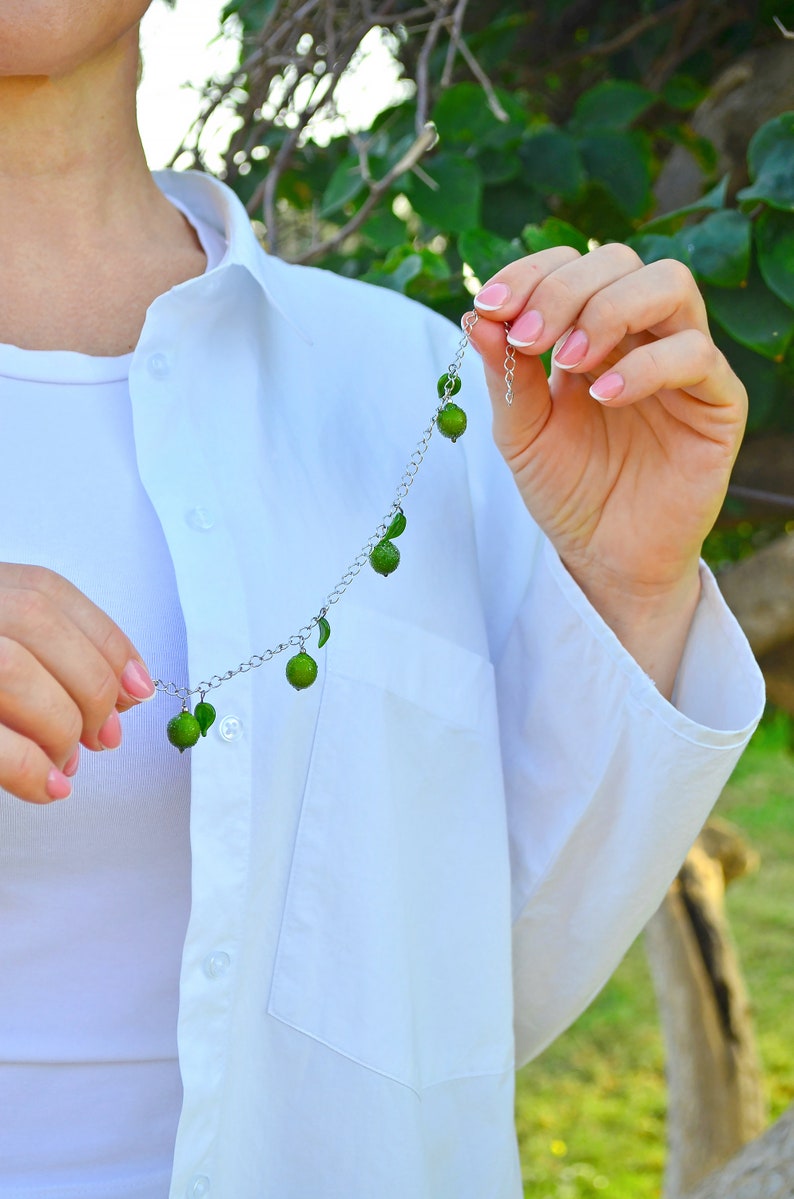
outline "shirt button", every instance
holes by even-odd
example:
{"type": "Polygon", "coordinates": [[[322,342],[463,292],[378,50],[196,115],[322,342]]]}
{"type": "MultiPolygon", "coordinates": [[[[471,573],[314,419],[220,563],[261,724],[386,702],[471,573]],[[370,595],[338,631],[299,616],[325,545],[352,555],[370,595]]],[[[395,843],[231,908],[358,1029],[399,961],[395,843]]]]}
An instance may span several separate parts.
{"type": "Polygon", "coordinates": [[[240,738],[243,732],[243,724],[239,717],[233,715],[229,715],[222,718],[219,724],[219,731],[222,738],[227,741],[234,741],[240,738]]]}
{"type": "Polygon", "coordinates": [[[221,977],[225,974],[231,964],[231,960],[228,954],[223,951],[214,951],[206,957],[203,964],[204,971],[208,978],[215,979],[221,977]]]}
{"type": "Polygon", "coordinates": [[[188,1199],[202,1199],[210,1193],[210,1181],[208,1177],[204,1175],[197,1175],[191,1181],[188,1186],[187,1193],[188,1199]]]}
{"type": "Polygon", "coordinates": [[[215,522],[214,517],[210,510],[203,507],[195,507],[188,512],[187,516],[187,520],[191,527],[200,531],[208,531],[213,527],[215,522]]]}
{"type": "Polygon", "coordinates": [[[164,379],[169,376],[171,368],[168,356],[162,353],[155,353],[149,357],[147,365],[150,373],[155,379],[164,379]]]}

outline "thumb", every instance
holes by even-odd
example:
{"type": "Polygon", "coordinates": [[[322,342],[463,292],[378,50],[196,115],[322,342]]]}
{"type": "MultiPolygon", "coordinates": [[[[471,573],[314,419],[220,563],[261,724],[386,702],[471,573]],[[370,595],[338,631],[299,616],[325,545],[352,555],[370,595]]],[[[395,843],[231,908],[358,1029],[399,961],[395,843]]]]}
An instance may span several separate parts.
{"type": "Polygon", "coordinates": [[[538,356],[516,350],[506,341],[506,327],[502,321],[481,318],[474,323],[464,318],[463,326],[472,346],[482,358],[486,382],[493,407],[493,435],[498,447],[509,462],[527,450],[546,424],[551,413],[551,395],[543,364],[538,356]],[[508,394],[512,391],[512,403],[508,403],[508,394]]]}

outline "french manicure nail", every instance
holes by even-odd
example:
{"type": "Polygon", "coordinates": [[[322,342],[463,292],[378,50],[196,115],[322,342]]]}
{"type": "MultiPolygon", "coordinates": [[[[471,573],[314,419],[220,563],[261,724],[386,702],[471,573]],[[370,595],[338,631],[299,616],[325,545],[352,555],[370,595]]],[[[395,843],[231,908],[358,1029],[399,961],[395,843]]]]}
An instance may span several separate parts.
{"type": "Polygon", "coordinates": [[[493,311],[501,307],[509,298],[511,294],[510,288],[506,284],[498,283],[487,284],[475,297],[474,302],[475,306],[485,311],[493,311]]]}
{"type": "Polygon", "coordinates": [[[69,797],[72,792],[72,788],[68,778],[60,771],[54,767],[48,772],[46,783],[46,793],[49,798],[54,800],[65,799],[69,797]]]}
{"type": "Polygon", "coordinates": [[[118,713],[113,711],[98,731],[97,738],[100,744],[106,749],[117,749],[121,743],[122,737],[122,732],[120,720],[118,713]]]}
{"type": "Polygon", "coordinates": [[[155,686],[148,672],[141,663],[133,659],[128,662],[121,676],[121,683],[128,695],[135,699],[142,700],[148,700],[153,698],[155,694],[155,686]]]}
{"type": "Polygon", "coordinates": [[[512,325],[507,336],[507,341],[518,348],[527,348],[533,345],[542,334],[544,326],[543,316],[535,310],[530,310],[519,317],[512,325]]]}
{"type": "Polygon", "coordinates": [[[600,402],[611,400],[620,395],[625,386],[625,380],[622,375],[617,372],[609,372],[596,380],[589,390],[592,397],[600,402]]]}
{"type": "Polygon", "coordinates": [[[579,365],[583,360],[589,348],[589,341],[586,334],[581,330],[574,330],[566,339],[560,348],[554,352],[553,359],[555,364],[564,369],[571,369],[579,365]]]}
{"type": "Polygon", "coordinates": [[[80,748],[78,746],[63,768],[62,773],[68,778],[72,778],[77,772],[79,766],[80,754],[80,748]]]}

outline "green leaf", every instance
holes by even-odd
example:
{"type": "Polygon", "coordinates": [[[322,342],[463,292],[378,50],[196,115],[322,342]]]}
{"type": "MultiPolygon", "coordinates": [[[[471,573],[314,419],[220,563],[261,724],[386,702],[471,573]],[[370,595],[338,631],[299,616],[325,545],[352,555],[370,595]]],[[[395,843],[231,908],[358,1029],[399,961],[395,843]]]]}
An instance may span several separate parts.
{"type": "Polygon", "coordinates": [[[469,160],[458,156],[440,154],[424,166],[423,171],[433,182],[434,186],[430,186],[417,176],[412,177],[408,191],[409,200],[414,210],[426,224],[433,229],[453,233],[460,233],[479,224],[482,195],[482,178],[477,166],[469,160]]]}
{"type": "Polygon", "coordinates": [[[392,211],[387,208],[375,212],[361,227],[361,234],[374,246],[380,250],[387,250],[404,242],[406,235],[406,226],[392,211]]]}
{"type": "Polygon", "coordinates": [[[621,80],[605,80],[582,94],[576,103],[570,125],[573,132],[584,134],[594,131],[624,131],[644,112],[653,104],[657,97],[653,92],[635,83],[621,80]]]}
{"type": "Polygon", "coordinates": [[[336,168],[323,195],[320,208],[320,217],[327,217],[338,211],[355,198],[365,187],[364,181],[361,175],[359,159],[353,156],[348,156],[336,168]]]}
{"type": "Polygon", "coordinates": [[[786,112],[762,125],[753,136],[749,144],[747,153],[749,173],[751,180],[757,179],[770,155],[774,152],[779,145],[787,142],[794,137],[794,112],[786,112]]]}
{"type": "Polygon", "coordinates": [[[524,222],[540,222],[549,214],[548,206],[540,195],[528,186],[515,180],[499,186],[488,186],[484,189],[481,226],[508,241],[514,237],[517,227],[524,222]]]}
{"type": "Polygon", "coordinates": [[[581,153],[586,168],[591,178],[601,183],[612,195],[619,209],[632,218],[642,217],[652,204],[651,181],[651,156],[645,141],[635,136],[605,131],[585,137],[580,142],[581,153]]]}
{"type": "Polygon", "coordinates": [[[522,232],[523,241],[530,253],[535,253],[542,250],[559,246],[571,246],[584,255],[588,250],[588,242],[586,236],[569,223],[558,218],[550,217],[541,224],[527,225],[522,232]]]}
{"type": "Polygon", "coordinates": [[[318,621],[318,629],[319,633],[318,648],[322,648],[326,644],[330,637],[330,625],[328,621],[325,617],[320,617],[318,621]]]}
{"type": "Polygon", "coordinates": [[[360,277],[366,281],[398,291],[405,294],[412,283],[421,278],[423,282],[448,280],[451,268],[443,256],[426,248],[416,251],[408,243],[393,247],[383,263],[360,277]]]}
{"type": "Polygon", "coordinates": [[[753,137],[748,148],[748,165],[752,184],[739,192],[737,198],[743,206],[753,207],[758,201],[785,211],[794,211],[794,113],[786,113],[762,126],[753,137]]]}
{"type": "MultiPolygon", "coordinates": [[[[439,400],[456,395],[462,389],[462,382],[459,375],[455,375],[450,386],[450,372],[444,372],[437,381],[437,393],[439,400]],[[449,392],[447,392],[449,384],[449,392]]],[[[386,535],[391,536],[388,532],[386,535]]]]}
{"type": "Polygon", "coordinates": [[[518,148],[518,155],[522,164],[522,174],[524,181],[545,198],[553,193],[565,199],[573,199],[580,193],[585,181],[584,167],[576,140],[567,132],[550,126],[525,139],[518,148]]]}
{"type": "Polygon", "coordinates": [[[760,202],[785,211],[794,211],[794,137],[790,142],[778,146],[770,153],[754,183],[738,192],[737,198],[743,207],[751,208],[760,202]]]}
{"type": "Polygon", "coordinates": [[[390,540],[399,536],[404,532],[407,525],[406,517],[400,508],[398,509],[391,521],[384,535],[385,538],[390,540]]]}
{"type": "Polygon", "coordinates": [[[385,269],[378,281],[389,288],[404,293],[409,283],[422,273],[422,259],[419,253],[410,253],[391,269],[385,269]]]}
{"type": "Polygon", "coordinates": [[[521,164],[517,154],[515,148],[506,149],[485,147],[477,155],[477,162],[486,185],[496,185],[506,183],[514,179],[520,174],[521,164]]]}
{"type": "Polygon", "coordinates": [[[794,335],[794,311],[782,302],[766,285],[758,269],[752,266],[746,286],[733,289],[705,286],[704,291],[709,313],[737,342],[773,361],[782,361],[794,335]]]}
{"type": "Polygon", "coordinates": [[[470,266],[478,280],[484,283],[507,264],[523,253],[523,248],[517,240],[508,241],[484,229],[477,228],[465,231],[458,239],[458,252],[462,260],[470,266]]]}
{"type": "Polygon", "coordinates": [[[694,271],[702,282],[722,287],[737,288],[746,281],[750,266],[752,226],[747,217],[741,213],[733,210],[723,210],[710,215],[698,225],[685,227],[676,236],[686,248],[694,271]]]}
{"type": "Polygon", "coordinates": [[[689,255],[686,248],[679,239],[679,235],[668,235],[642,232],[628,239],[626,243],[636,250],[642,261],[646,264],[670,258],[677,259],[689,267],[690,263],[689,255]]]}
{"type": "Polygon", "coordinates": [[[246,32],[262,29],[271,13],[276,6],[277,0],[228,0],[221,11],[220,18],[221,23],[225,22],[232,14],[237,14],[243,22],[246,32]]]}
{"type": "Polygon", "coordinates": [[[725,355],[731,366],[746,388],[749,400],[747,431],[752,432],[762,428],[773,418],[775,409],[781,399],[785,400],[786,390],[781,366],[739,344],[717,326],[714,330],[715,342],[725,355]]]}
{"type": "Polygon", "coordinates": [[[433,109],[431,117],[436,127],[443,148],[468,149],[475,147],[478,151],[486,147],[501,147],[510,142],[514,142],[521,136],[529,118],[515,97],[501,89],[497,89],[497,97],[509,118],[507,122],[499,121],[486,101],[481,86],[471,82],[462,82],[449,87],[443,92],[433,109]]]}
{"type": "Polygon", "coordinates": [[[193,714],[199,726],[202,737],[206,737],[208,729],[212,726],[216,718],[216,711],[213,705],[201,700],[196,706],[193,714]]]}
{"type": "Polygon", "coordinates": [[[657,136],[667,139],[675,145],[679,145],[686,149],[695,161],[703,176],[708,178],[714,175],[718,167],[718,152],[713,143],[707,138],[697,133],[687,124],[664,124],[658,126],[655,131],[657,136]]]}
{"type": "Polygon", "coordinates": [[[771,209],[765,212],[756,223],[756,244],[760,270],[768,287],[785,303],[794,308],[794,217],[771,209]]]}
{"type": "Polygon", "coordinates": [[[707,89],[698,81],[690,76],[684,75],[674,75],[665,83],[661,94],[663,99],[668,106],[679,111],[690,111],[696,108],[707,95],[707,89]]]}
{"type": "Polygon", "coordinates": [[[718,183],[698,200],[690,204],[650,220],[643,225],[641,232],[645,233],[656,232],[661,233],[671,231],[680,220],[688,216],[704,211],[712,211],[724,208],[726,202],[730,175],[726,174],[718,183]]]}

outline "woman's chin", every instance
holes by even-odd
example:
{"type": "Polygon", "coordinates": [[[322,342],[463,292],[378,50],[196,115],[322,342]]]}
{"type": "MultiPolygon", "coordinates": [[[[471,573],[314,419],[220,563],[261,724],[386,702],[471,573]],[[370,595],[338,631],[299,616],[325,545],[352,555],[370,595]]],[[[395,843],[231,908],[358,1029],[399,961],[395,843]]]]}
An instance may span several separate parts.
{"type": "Polygon", "coordinates": [[[109,49],[127,35],[132,35],[152,0],[0,0],[0,77],[57,77],[69,74],[109,49]]]}

